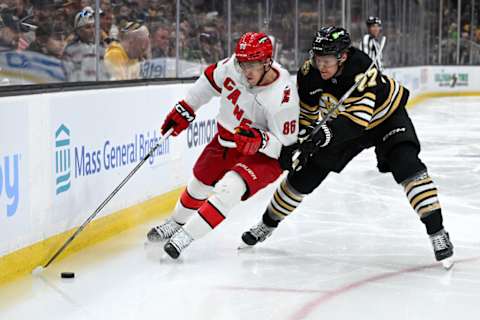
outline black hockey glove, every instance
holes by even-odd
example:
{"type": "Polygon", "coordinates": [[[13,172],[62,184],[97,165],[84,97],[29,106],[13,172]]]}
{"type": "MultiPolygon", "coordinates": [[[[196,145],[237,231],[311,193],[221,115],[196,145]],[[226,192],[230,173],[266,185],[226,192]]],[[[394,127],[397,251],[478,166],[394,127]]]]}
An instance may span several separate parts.
{"type": "Polygon", "coordinates": [[[292,165],[293,161],[292,159],[294,154],[298,149],[299,145],[299,143],[295,143],[295,144],[288,146],[283,146],[278,160],[282,169],[283,170],[293,171],[293,167],[292,165]]]}
{"type": "Polygon", "coordinates": [[[331,142],[332,138],[332,132],[326,124],[323,124],[320,128],[315,134],[311,135],[313,129],[307,134],[303,140],[298,146],[298,151],[295,152],[293,156],[294,157],[292,166],[295,171],[301,170],[312,156],[321,148],[326,147],[331,142]]]}

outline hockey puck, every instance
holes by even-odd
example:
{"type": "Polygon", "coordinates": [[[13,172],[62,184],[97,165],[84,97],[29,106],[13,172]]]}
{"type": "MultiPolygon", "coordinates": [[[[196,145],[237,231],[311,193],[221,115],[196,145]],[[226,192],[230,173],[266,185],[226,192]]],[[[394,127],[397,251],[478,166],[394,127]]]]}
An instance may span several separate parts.
{"type": "Polygon", "coordinates": [[[63,278],[70,279],[75,277],[75,273],[73,272],[62,272],[61,274],[61,278],[63,278]]]}

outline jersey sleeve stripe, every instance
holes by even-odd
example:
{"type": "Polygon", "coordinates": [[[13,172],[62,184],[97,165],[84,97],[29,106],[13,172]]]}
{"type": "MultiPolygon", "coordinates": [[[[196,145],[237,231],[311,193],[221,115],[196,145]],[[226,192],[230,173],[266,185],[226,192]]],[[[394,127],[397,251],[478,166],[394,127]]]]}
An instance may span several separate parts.
{"type": "Polygon", "coordinates": [[[307,114],[302,111],[301,110],[300,115],[304,118],[306,118],[312,120],[317,120],[318,118],[318,113],[316,114],[307,114]]]}
{"type": "Polygon", "coordinates": [[[391,79],[389,79],[389,83],[390,87],[389,95],[388,97],[380,107],[380,108],[376,109],[374,114],[376,115],[376,114],[380,113],[390,105],[394,99],[395,94],[398,92],[399,88],[398,84],[394,81],[391,79]]]}
{"type": "Polygon", "coordinates": [[[349,106],[360,105],[365,105],[370,107],[373,108],[375,107],[375,101],[366,98],[361,100],[360,100],[353,103],[343,104],[347,107],[349,106]]]}
{"type": "Polygon", "coordinates": [[[352,97],[348,98],[345,100],[345,104],[349,104],[352,103],[365,99],[369,99],[374,102],[376,98],[376,96],[374,93],[370,92],[366,92],[365,94],[359,97],[352,97]]]}
{"type": "Polygon", "coordinates": [[[370,122],[371,118],[371,114],[363,112],[352,112],[354,113],[349,113],[356,117],[364,120],[368,122],[370,122]]]}
{"type": "Polygon", "coordinates": [[[320,105],[314,105],[312,106],[302,101],[300,101],[300,105],[302,109],[303,108],[309,111],[314,112],[318,110],[319,106],[320,105]]]}
{"type": "Polygon", "coordinates": [[[214,77],[214,71],[217,67],[217,64],[212,64],[205,69],[204,74],[207,79],[213,88],[219,93],[221,93],[222,90],[221,89],[215,82],[214,77]]]}
{"type": "Polygon", "coordinates": [[[352,112],[359,111],[368,113],[371,117],[373,114],[373,108],[369,106],[359,105],[356,105],[348,107],[344,110],[347,112],[352,112]]]}
{"type": "Polygon", "coordinates": [[[299,121],[300,125],[303,126],[309,126],[315,121],[311,121],[303,118],[300,118],[299,121]]]}
{"type": "Polygon", "coordinates": [[[301,112],[303,112],[305,114],[315,115],[319,113],[319,110],[314,111],[310,111],[302,108],[300,108],[301,112]]]}
{"type": "Polygon", "coordinates": [[[343,116],[349,119],[355,123],[361,126],[366,128],[369,124],[369,122],[351,114],[344,112],[340,112],[339,115],[343,116]]]}
{"type": "Polygon", "coordinates": [[[404,90],[402,86],[399,86],[400,88],[392,105],[385,109],[386,112],[381,113],[383,116],[378,117],[380,114],[374,116],[370,125],[369,124],[369,129],[373,128],[374,127],[381,123],[391,115],[398,107],[401,101],[404,94],[404,90]]]}

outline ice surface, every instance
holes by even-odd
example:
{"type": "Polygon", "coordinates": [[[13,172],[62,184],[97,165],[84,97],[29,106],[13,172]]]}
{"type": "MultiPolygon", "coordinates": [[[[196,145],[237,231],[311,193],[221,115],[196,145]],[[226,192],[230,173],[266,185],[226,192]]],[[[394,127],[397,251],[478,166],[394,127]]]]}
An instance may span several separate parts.
{"type": "Polygon", "coordinates": [[[480,98],[442,98],[426,102],[410,111],[423,147],[421,155],[439,189],[446,227],[455,246],[456,265],[447,272],[436,262],[423,226],[409,205],[402,190],[389,175],[377,173],[373,150],[369,150],[358,156],[341,175],[332,174],[273,235],[258,247],[237,251],[241,234],[259,219],[273,191],[273,186],[235,209],[226,221],[206,237],[193,243],[178,261],[173,261],[161,254],[161,246],[144,247],[145,235],[153,223],[143,225],[53,264],[37,277],[28,276],[11,284],[0,287],[0,319],[28,320],[81,319],[287,319],[423,319],[477,319],[480,312],[480,98]],[[60,279],[60,272],[65,270],[76,272],[74,280],[60,279]]]}

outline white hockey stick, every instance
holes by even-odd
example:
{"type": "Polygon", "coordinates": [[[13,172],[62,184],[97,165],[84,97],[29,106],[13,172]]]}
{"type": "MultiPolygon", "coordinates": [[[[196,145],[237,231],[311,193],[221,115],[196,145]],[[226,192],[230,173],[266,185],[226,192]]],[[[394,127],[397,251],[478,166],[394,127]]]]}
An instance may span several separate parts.
{"type": "MultiPolygon", "coordinates": [[[[379,51],[368,68],[358,80],[340,99],[327,113],[322,119],[319,123],[305,139],[304,141],[311,140],[313,136],[314,136],[321,130],[322,130],[321,126],[325,124],[344,102],[353,92],[357,88],[367,75],[370,70],[374,67],[383,50],[386,40],[383,36],[379,51]]],[[[301,150],[296,150],[292,158],[293,163],[292,166],[295,171],[299,171],[302,166],[298,167],[299,161],[298,159],[301,153],[301,150]]]]}
{"type": "Polygon", "coordinates": [[[44,266],[38,266],[34,269],[32,273],[36,275],[40,273],[52,263],[67,247],[78,235],[95,217],[106,205],[120,190],[128,181],[140,168],[154,153],[161,145],[161,142],[169,137],[173,131],[173,129],[170,129],[161,137],[157,143],[149,152],[131,171],[111,193],[107,197],[87,219],[77,229],[53,255],[47,262],[44,266]]]}

